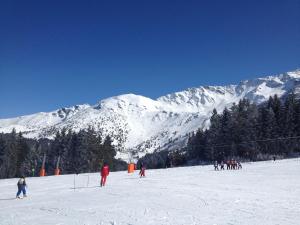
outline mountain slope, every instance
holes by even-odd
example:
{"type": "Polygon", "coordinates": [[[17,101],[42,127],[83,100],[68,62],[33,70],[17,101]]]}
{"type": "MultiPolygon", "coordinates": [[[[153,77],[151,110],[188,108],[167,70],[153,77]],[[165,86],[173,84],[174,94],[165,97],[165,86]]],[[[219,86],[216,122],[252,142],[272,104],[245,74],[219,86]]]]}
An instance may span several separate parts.
{"type": "Polygon", "coordinates": [[[184,91],[174,93],[163,96],[155,100],[141,96],[129,94],[112,97],[101,101],[97,104],[92,106],[88,105],[79,105],[69,108],[64,108],[48,113],[41,113],[9,119],[4,119],[0,120],[0,132],[10,132],[14,127],[18,131],[22,131],[26,137],[40,138],[43,137],[53,138],[56,132],[64,128],[71,129],[77,131],[88,128],[89,126],[93,127],[104,136],[109,134],[113,139],[115,144],[119,149],[117,157],[125,159],[132,156],[134,157],[141,156],[154,151],[158,151],[167,148],[174,148],[185,145],[187,140],[187,134],[199,128],[207,128],[209,125],[209,119],[212,111],[215,107],[219,112],[246,97],[252,102],[259,104],[267,100],[271,96],[275,94],[281,97],[292,92],[300,93],[300,70],[295,71],[273,76],[243,81],[237,85],[219,86],[201,86],[197,88],[191,88],[184,91]]]}

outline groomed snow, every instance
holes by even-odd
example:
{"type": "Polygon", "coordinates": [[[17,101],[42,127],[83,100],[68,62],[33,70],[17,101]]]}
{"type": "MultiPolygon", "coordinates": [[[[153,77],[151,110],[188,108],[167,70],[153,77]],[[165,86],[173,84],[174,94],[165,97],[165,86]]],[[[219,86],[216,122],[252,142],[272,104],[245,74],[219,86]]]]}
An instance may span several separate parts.
{"type": "Polygon", "coordinates": [[[237,171],[213,171],[212,166],[177,168],[157,170],[148,170],[145,178],[140,179],[137,173],[129,175],[125,172],[119,172],[111,173],[106,187],[100,189],[98,174],[87,174],[75,175],[77,189],[73,189],[74,175],[56,176],[37,178],[28,178],[28,197],[20,200],[14,199],[17,179],[0,180],[0,225],[9,225],[117,225],[186,225],[190,224],[213,225],[254,225],[290,225],[300,224],[300,159],[273,161],[244,164],[244,169],[237,171]],[[89,183],[86,187],[89,178],[89,183]]]}

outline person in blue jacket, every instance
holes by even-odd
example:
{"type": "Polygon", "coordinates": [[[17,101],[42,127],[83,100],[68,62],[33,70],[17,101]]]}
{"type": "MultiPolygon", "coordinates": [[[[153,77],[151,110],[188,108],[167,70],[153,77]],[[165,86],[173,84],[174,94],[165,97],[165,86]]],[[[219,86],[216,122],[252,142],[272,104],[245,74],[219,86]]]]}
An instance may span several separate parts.
{"type": "Polygon", "coordinates": [[[16,198],[20,198],[20,194],[23,193],[23,197],[27,197],[26,192],[26,181],[24,176],[22,176],[19,180],[17,184],[18,190],[17,195],[16,193],[16,198]]]}

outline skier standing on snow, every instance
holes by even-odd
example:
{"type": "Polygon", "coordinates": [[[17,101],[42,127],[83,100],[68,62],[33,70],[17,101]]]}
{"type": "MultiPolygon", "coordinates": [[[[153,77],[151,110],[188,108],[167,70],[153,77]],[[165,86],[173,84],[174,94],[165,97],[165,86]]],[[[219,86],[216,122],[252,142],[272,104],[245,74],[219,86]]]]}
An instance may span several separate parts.
{"type": "Polygon", "coordinates": [[[230,160],[227,160],[226,164],[227,166],[227,170],[229,170],[231,166],[230,165],[230,160]]]}
{"type": "Polygon", "coordinates": [[[144,164],[142,162],[140,172],[139,173],[140,177],[145,177],[145,172],[146,168],[144,164]]]}
{"type": "Polygon", "coordinates": [[[238,164],[237,166],[237,160],[234,160],[233,163],[233,169],[235,170],[239,168],[237,168],[238,164]]]}
{"type": "Polygon", "coordinates": [[[242,169],[242,167],[241,162],[238,161],[237,163],[238,169],[242,169]]]}
{"type": "Polygon", "coordinates": [[[219,169],[224,170],[224,162],[222,160],[220,166],[221,168],[219,169]]]}
{"type": "Polygon", "coordinates": [[[216,160],[214,163],[214,168],[215,170],[219,170],[218,166],[218,162],[216,160]]]}
{"type": "Polygon", "coordinates": [[[26,185],[27,187],[26,183],[25,178],[23,175],[19,180],[17,184],[18,188],[18,191],[16,195],[16,198],[20,198],[21,191],[23,193],[23,197],[27,197],[26,192],[26,185]]]}
{"type": "Polygon", "coordinates": [[[105,186],[106,181],[107,177],[109,174],[109,165],[108,167],[107,163],[104,163],[101,169],[101,181],[100,186],[102,186],[100,187],[105,186]]]}
{"type": "Polygon", "coordinates": [[[234,168],[234,161],[235,160],[231,159],[230,164],[230,169],[233,170],[234,168]]]}

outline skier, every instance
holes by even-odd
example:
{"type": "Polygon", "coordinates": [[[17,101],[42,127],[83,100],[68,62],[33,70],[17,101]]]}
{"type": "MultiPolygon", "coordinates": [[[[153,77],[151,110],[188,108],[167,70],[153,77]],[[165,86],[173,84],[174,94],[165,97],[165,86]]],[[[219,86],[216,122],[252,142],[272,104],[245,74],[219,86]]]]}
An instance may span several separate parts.
{"type": "Polygon", "coordinates": [[[145,177],[145,172],[146,168],[144,164],[143,163],[141,164],[140,173],[139,171],[140,178],[143,177],[145,177]]]}
{"type": "Polygon", "coordinates": [[[216,160],[214,164],[214,169],[217,170],[219,170],[218,166],[218,162],[216,160]]]}
{"type": "Polygon", "coordinates": [[[234,161],[235,160],[231,159],[230,164],[230,169],[233,170],[234,168],[234,161]]]}
{"type": "Polygon", "coordinates": [[[17,195],[16,193],[16,198],[20,198],[21,191],[23,193],[23,197],[27,197],[26,192],[26,185],[27,187],[26,183],[25,178],[23,175],[19,180],[17,184],[18,190],[17,195]]]}
{"type": "Polygon", "coordinates": [[[105,186],[107,176],[109,175],[109,165],[108,167],[107,163],[104,163],[101,169],[101,181],[100,186],[102,186],[100,187],[105,186]]]}
{"type": "Polygon", "coordinates": [[[222,167],[219,169],[224,170],[224,162],[222,160],[220,166],[222,167]]]}
{"type": "Polygon", "coordinates": [[[238,169],[237,166],[237,160],[234,160],[233,163],[233,168],[234,170],[238,169]]]}
{"type": "Polygon", "coordinates": [[[230,161],[231,160],[227,160],[226,162],[227,170],[229,170],[231,168],[230,161]]]}
{"type": "Polygon", "coordinates": [[[242,166],[240,161],[237,162],[238,169],[242,169],[242,166]]]}

